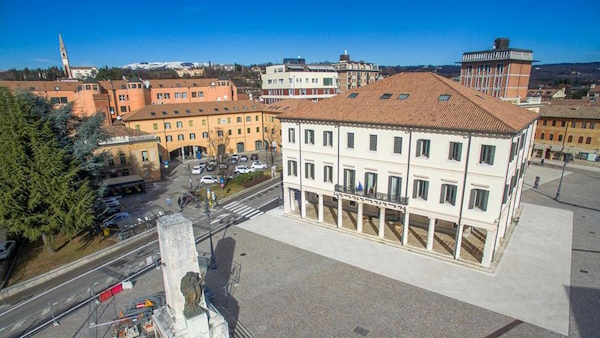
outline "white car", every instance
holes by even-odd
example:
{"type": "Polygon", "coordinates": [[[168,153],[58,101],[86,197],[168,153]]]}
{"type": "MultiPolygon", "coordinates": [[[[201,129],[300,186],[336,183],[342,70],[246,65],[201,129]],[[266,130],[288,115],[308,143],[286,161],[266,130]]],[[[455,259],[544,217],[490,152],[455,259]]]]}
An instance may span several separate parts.
{"type": "Polygon", "coordinates": [[[267,165],[258,161],[256,161],[252,163],[251,168],[254,169],[263,169],[261,170],[267,169],[267,165]]]}
{"type": "Polygon", "coordinates": [[[120,208],[120,204],[118,200],[114,199],[115,200],[104,200],[103,198],[103,203],[104,203],[106,207],[120,208]]]}
{"type": "Polygon", "coordinates": [[[219,179],[213,176],[203,176],[200,180],[201,183],[208,184],[215,184],[220,183],[219,179]]]}
{"type": "Polygon", "coordinates": [[[192,169],[192,174],[200,174],[202,173],[204,169],[200,166],[194,166],[192,169]]]}
{"type": "Polygon", "coordinates": [[[236,166],[235,170],[234,171],[235,174],[245,174],[250,172],[254,172],[256,170],[252,168],[248,168],[247,166],[236,166]]]}

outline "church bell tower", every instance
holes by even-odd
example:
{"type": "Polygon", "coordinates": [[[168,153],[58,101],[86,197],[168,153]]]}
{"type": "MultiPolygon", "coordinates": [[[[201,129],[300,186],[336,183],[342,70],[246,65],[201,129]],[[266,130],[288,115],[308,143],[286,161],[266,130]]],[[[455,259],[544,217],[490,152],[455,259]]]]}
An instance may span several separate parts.
{"type": "Polygon", "coordinates": [[[59,34],[59,38],[60,50],[61,57],[65,75],[68,78],[72,78],[71,70],[68,57],[67,51],[62,38],[61,34],[59,34]]]}

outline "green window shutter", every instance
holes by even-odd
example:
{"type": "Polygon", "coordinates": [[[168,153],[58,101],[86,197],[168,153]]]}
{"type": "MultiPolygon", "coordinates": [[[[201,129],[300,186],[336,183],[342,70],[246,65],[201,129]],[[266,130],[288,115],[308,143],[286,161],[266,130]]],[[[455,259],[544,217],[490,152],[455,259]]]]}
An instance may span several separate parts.
{"type": "Polygon", "coordinates": [[[428,199],[428,187],[429,183],[428,181],[424,181],[424,186],[423,199],[426,200],[428,199]]]}
{"type": "Polygon", "coordinates": [[[482,209],[483,211],[487,211],[487,207],[489,195],[489,191],[482,191],[482,209]]]}
{"type": "Polygon", "coordinates": [[[491,146],[490,149],[490,163],[488,164],[492,165],[494,164],[495,150],[495,146],[491,146]]]}
{"type": "Polygon", "coordinates": [[[416,153],[417,157],[421,156],[421,152],[422,142],[423,144],[422,140],[418,140],[417,143],[417,149],[416,153]]]}
{"type": "Polygon", "coordinates": [[[447,185],[446,184],[442,184],[441,192],[440,197],[440,204],[443,204],[445,202],[445,198],[447,187],[447,185]]]}
{"type": "Polygon", "coordinates": [[[476,194],[476,189],[472,189],[470,193],[469,209],[473,209],[474,207],[475,200],[476,194]]]}
{"type": "Polygon", "coordinates": [[[414,180],[413,183],[413,198],[417,198],[418,181],[419,180],[414,180]]]}

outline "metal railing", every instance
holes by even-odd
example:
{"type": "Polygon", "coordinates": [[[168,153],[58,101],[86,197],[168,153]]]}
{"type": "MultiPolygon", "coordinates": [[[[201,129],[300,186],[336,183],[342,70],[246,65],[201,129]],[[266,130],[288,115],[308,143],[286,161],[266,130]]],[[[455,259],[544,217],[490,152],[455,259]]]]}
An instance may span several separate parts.
{"type": "Polygon", "coordinates": [[[335,184],[335,191],[338,192],[354,195],[368,198],[403,205],[408,205],[408,201],[409,201],[408,197],[404,197],[386,194],[384,193],[368,191],[365,189],[359,190],[355,187],[351,187],[335,184]]]}

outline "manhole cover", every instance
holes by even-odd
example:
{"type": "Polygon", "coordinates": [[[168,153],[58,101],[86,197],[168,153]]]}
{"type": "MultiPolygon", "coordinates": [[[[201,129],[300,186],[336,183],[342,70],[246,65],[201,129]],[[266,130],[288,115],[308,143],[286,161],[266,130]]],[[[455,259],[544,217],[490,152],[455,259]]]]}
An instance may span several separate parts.
{"type": "Polygon", "coordinates": [[[354,330],[354,332],[362,336],[367,336],[369,332],[367,329],[360,326],[357,326],[354,330]]]}

